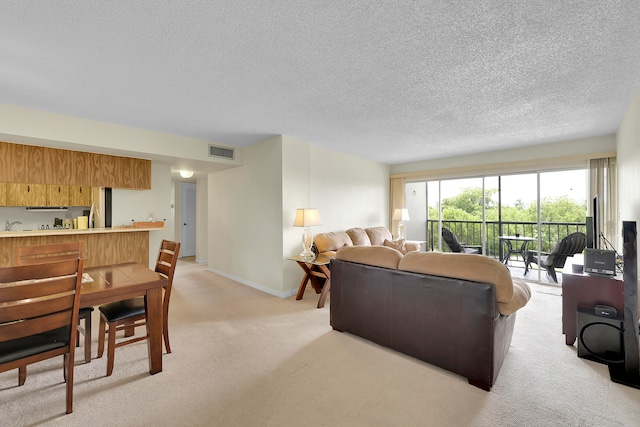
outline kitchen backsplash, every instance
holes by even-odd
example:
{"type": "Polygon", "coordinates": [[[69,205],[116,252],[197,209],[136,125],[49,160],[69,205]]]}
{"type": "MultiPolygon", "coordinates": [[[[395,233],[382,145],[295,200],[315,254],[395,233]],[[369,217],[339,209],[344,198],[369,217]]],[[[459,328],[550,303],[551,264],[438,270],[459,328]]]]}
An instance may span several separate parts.
{"type": "Polygon", "coordinates": [[[0,207],[0,231],[5,229],[7,222],[12,223],[19,220],[22,223],[16,223],[11,227],[11,231],[36,230],[48,227],[50,229],[54,229],[54,222],[55,218],[62,219],[63,225],[66,218],[72,219],[82,215],[87,208],[81,207],[71,207],[66,211],[59,211],[37,212],[29,211],[24,207],[0,207]]]}

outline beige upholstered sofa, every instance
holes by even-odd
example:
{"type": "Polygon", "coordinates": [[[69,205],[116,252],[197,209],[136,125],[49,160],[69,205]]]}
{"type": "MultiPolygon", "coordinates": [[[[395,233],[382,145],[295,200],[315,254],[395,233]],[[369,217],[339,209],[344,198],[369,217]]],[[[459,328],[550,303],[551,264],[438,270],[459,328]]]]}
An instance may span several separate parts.
{"type": "Polygon", "coordinates": [[[531,293],[529,286],[519,278],[512,279],[508,270],[501,262],[489,257],[473,254],[426,252],[410,252],[405,254],[388,247],[342,247],[331,262],[331,291],[330,322],[334,330],[351,333],[466,377],[469,383],[489,391],[496,379],[508,351],[514,329],[516,312],[528,303],[531,293]]]}
{"type": "Polygon", "coordinates": [[[387,246],[395,249],[403,253],[420,250],[420,244],[402,239],[393,240],[391,232],[384,226],[367,228],[352,228],[345,231],[322,233],[317,234],[314,239],[315,245],[319,254],[324,254],[333,257],[338,249],[347,246],[387,246]]]}

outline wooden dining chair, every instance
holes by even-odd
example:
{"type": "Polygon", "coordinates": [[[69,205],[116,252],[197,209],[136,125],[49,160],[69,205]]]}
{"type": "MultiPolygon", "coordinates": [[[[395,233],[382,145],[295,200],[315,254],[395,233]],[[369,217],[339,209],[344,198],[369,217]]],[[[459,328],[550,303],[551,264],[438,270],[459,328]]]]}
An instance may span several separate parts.
{"type": "Polygon", "coordinates": [[[58,356],[63,354],[63,373],[66,383],[66,414],[71,413],[73,404],[73,384],[75,345],[77,330],[77,323],[81,284],[84,262],[82,258],[26,266],[0,267],[0,372],[19,368],[19,386],[23,385],[26,375],[27,365],[58,356]]]}
{"type": "MultiPolygon", "coordinates": [[[[139,297],[106,304],[99,306],[100,315],[98,353],[98,358],[102,357],[104,350],[104,339],[107,334],[107,377],[112,374],[114,363],[115,348],[147,339],[146,333],[142,336],[127,339],[116,343],[116,331],[125,330],[125,337],[128,337],[135,328],[146,325],[146,314],[144,297],[139,297]]],[[[155,271],[167,278],[167,284],[164,289],[163,304],[163,340],[167,353],[171,353],[168,330],[168,311],[173,279],[181,244],[167,240],[162,240],[156,264],[155,271]]]]}
{"type": "MultiPolygon", "coordinates": [[[[23,246],[16,246],[14,251],[15,257],[15,265],[30,265],[67,259],[84,258],[84,249],[83,242],[71,242],[67,243],[41,245],[23,246]]],[[[84,335],[84,353],[85,363],[91,363],[91,348],[92,334],[91,335],[92,326],[91,317],[94,310],[93,306],[79,309],[78,324],[79,331],[84,335]],[[80,324],[84,322],[84,327],[80,324]]],[[[79,346],[79,336],[78,336],[76,345],[79,346]]]]}

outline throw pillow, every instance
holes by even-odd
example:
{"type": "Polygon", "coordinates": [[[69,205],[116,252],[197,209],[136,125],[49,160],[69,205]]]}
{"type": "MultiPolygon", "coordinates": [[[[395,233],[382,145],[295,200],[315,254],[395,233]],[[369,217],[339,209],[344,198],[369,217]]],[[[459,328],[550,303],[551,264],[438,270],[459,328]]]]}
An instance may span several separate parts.
{"type": "Polygon", "coordinates": [[[406,239],[402,238],[394,241],[391,241],[387,239],[384,240],[384,246],[390,247],[399,251],[403,254],[407,253],[405,246],[405,240],[406,239]]]}

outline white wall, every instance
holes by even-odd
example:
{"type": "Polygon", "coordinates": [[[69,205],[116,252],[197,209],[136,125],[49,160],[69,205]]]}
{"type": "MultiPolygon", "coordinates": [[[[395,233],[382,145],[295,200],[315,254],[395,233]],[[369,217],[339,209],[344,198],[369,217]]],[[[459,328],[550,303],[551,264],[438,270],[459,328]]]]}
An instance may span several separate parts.
{"type": "Polygon", "coordinates": [[[146,221],[151,212],[155,220],[165,220],[165,230],[149,231],[149,266],[154,267],[162,239],[174,240],[174,193],[171,178],[171,167],[166,165],[152,163],[152,189],[143,191],[114,189],[112,193],[112,225],[131,225],[132,221],[146,221]]]}
{"type": "Polygon", "coordinates": [[[196,228],[197,232],[196,241],[196,262],[201,263],[207,262],[208,244],[208,178],[199,178],[196,183],[196,228]]]}
{"type": "Polygon", "coordinates": [[[292,226],[296,208],[314,207],[319,209],[323,225],[314,228],[313,233],[341,230],[357,226],[364,227],[388,224],[389,166],[341,153],[333,152],[287,136],[281,136],[244,148],[244,167],[209,174],[209,266],[212,270],[251,286],[282,297],[295,294],[303,274],[301,268],[286,258],[300,254],[302,229],[292,226]]]}
{"type": "Polygon", "coordinates": [[[282,169],[281,138],[277,137],[245,148],[244,155],[244,163],[242,167],[210,174],[208,184],[209,189],[208,206],[209,229],[208,258],[209,268],[218,273],[259,289],[278,295],[283,294],[282,245],[283,240],[282,217],[282,169]]]}
{"type": "Polygon", "coordinates": [[[167,159],[167,163],[174,163],[176,158],[187,159],[194,164],[219,164],[228,167],[242,164],[242,149],[236,149],[236,160],[207,158],[209,141],[107,123],[6,104],[0,104],[0,140],[12,142],[48,146],[70,149],[129,155],[133,157],[150,158],[149,155],[167,159]]]}
{"type": "Polygon", "coordinates": [[[640,227],[640,192],[638,189],[640,185],[640,89],[638,89],[625,115],[617,134],[617,156],[618,178],[618,197],[619,221],[636,221],[637,226],[640,227]]]}
{"type": "Polygon", "coordinates": [[[597,153],[616,152],[616,140],[615,135],[606,135],[599,137],[589,138],[525,147],[462,156],[391,165],[391,173],[393,174],[453,168],[473,167],[480,165],[490,165],[510,162],[533,161],[538,160],[577,157],[597,153]]]}

